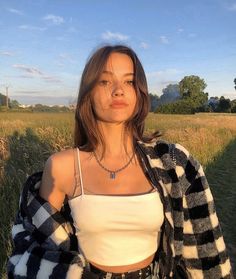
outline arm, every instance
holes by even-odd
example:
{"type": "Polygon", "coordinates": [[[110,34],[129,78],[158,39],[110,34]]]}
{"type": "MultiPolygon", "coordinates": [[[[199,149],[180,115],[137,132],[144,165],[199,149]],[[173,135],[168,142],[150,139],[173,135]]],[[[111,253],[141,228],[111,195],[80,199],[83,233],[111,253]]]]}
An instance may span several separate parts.
{"type": "Polygon", "coordinates": [[[230,262],[227,253],[221,229],[216,212],[213,197],[203,170],[201,165],[182,146],[176,144],[176,147],[186,154],[187,160],[185,167],[185,175],[189,185],[186,190],[183,196],[184,224],[183,231],[184,235],[183,244],[183,255],[185,266],[193,278],[212,278],[216,279],[221,278],[233,278],[230,262]]]}
{"type": "Polygon", "coordinates": [[[71,163],[68,159],[67,156],[63,155],[63,152],[59,152],[61,153],[54,154],[49,157],[45,164],[41,183],[39,191],[39,195],[46,200],[59,211],[60,211],[64,201],[66,194],[68,194],[68,184],[73,185],[73,179],[72,181],[73,173],[73,164],[71,168],[71,163]],[[68,164],[72,172],[68,171],[68,164]]]}
{"type": "Polygon", "coordinates": [[[83,255],[78,252],[78,245],[73,226],[68,217],[69,213],[66,210],[66,206],[61,208],[60,212],[49,202],[38,195],[39,188],[42,177],[42,172],[33,175],[29,177],[24,186],[20,201],[20,208],[14,225],[12,231],[14,246],[13,252],[8,262],[8,277],[11,278],[70,278],[81,278],[86,279],[91,278],[97,278],[85,268],[87,263],[83,255]]]}

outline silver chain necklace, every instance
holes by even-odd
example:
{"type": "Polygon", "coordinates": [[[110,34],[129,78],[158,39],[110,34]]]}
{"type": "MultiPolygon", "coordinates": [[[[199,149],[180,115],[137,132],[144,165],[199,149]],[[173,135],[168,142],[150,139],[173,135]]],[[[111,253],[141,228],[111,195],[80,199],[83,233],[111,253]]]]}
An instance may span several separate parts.
{"type": "Polygon", "coordinates": [[[103,166],[97,157],[96,153],[94,151],[93,153],[95,158],[100,167],[102,167],[105,171],[109,172],[110,176],[109,174],[110,179],[115,179],[116,177],[116,173],[121,171],[129,166],[129,165],[133,159],[135,155],[135,151],[133,154],[130,159],[124,166],[119,169],[115,170],[110,170],[108,169],[104,166],[103,166]]]}

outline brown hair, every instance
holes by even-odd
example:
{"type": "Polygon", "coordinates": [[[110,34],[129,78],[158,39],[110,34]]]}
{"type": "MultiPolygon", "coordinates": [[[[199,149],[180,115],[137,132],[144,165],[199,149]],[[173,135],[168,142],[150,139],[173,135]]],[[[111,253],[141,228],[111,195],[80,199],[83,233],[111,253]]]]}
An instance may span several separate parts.
{"type": "Polygon", "coordinates": [[[125,127],[133,136],[133,141],[138,140],[144,140],[143,131],[144,133],[144,121],[149,111],[150,103],[146,78],[145,73],[140,61],[134,51],[129,47],[122,45],[106,45],[99,48],[91,55],[86,64],[81,79],[75,115],[75,120],[74,143],[75,147],[79,147],[85,151],[94,151],[98,143],[102,143],[103,153],[105,149],[103,138],[98,128],[96,119],[92,104],[91,92],[99,78],[106,64],[107,60],[111,53],[120,53],[128,55],[132,59],[134,67],[134,81],[137,98],[135,109],[131,119],[127,120],[125,127]]]}

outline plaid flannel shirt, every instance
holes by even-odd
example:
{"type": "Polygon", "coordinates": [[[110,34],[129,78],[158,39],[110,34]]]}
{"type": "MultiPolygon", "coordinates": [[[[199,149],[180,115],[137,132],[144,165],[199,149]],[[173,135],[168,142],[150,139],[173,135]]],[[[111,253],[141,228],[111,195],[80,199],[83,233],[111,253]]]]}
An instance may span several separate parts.
{"type": "MultiPolygon", "coordinates": [[[[216,213],[212,195],[201,165],[189,153],[184,147],[178,144],[170,144],[161,140],[150,143],[137,142],[137,149],[142,167],[147,176],[157,188],[160,193],[164,208],[164,220],[160,245],[154,259],[159,261],[160,273],[160,278],[189,278],[204,279],[211,278],[218,279],[222,278],[233,279],[232,271],[221,230],[216,213]]],[[[38,172],[30,176],[24,185],[20,200],[20,207],[12,232],[14,244],[13,252],[8,262],[8,278],[75,278],[90,279],[95,278],[89,270],[89,264],[78,246],[72,219],[70,215],[70,209],[66,200],[60,212],[38,195],[42,172],[38,172]]]]}

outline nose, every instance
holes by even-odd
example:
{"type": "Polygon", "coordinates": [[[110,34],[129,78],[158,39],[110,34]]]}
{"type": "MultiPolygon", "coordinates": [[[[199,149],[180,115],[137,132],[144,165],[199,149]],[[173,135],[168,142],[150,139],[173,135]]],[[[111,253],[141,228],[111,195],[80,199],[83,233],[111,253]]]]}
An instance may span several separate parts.
{"type": "Polygon", "coordinates": [[[124,91],[120,83],[121,82],[116,81],[118,82],[114,82],[112,89],[112,96],[122,96],[124,95],[124,91]]]}

